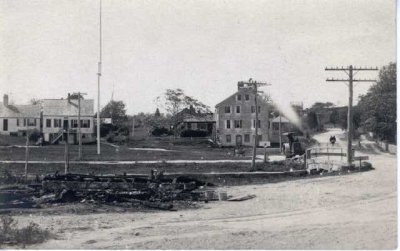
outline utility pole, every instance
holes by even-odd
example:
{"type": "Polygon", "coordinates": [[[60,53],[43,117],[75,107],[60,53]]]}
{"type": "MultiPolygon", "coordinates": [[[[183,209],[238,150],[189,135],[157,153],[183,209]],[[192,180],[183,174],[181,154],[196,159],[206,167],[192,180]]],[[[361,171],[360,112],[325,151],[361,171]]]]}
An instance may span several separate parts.
{"type": "Polygon", "coordinates": [[[78,97],[78,142],[79,146],[78,153],[78,159],[81,160],[82,156],[82,145],[81,122],[81,96],[83,95],[87,95],[87,93],[86,93],[76,92],[78,93],[73,93],[73,95],[77,95],[78,97]]]}
{"type": "Polygon", "coordinates": [[[281,129],[282,119],[281,112],[279,112],[279,141],[280,151],[282,154],[282,127],[281,129]]]}
{"type": "Polygon", "coordinates": [[[98,71],[97,76],[98,74],[98,91],[97,110],[97,154],[100,155],[100,108],[100,83],[101,71],[102,51],[102,17],[101,13],[102,9],[102,0],[100,0],[99,17],[99,54],[98,71]]]}
{"type": "Polygon", "coordinates": [[[352,145],[353,117],[352,105],[353,103],[353,82],[376,82],[376,80],[366,79],[354,79],[355,74],[360,71],[377,71],[378,69],[377,67],[373,68],[361,67],[355,67],[351,65],[347,67],[340,67],[330,68],[326,67],[324,71],[343,71],[350,77],[347,79],[337,79],[331,78],[326,79],[327,82],[348,82],[349,92],[348,110],[347,123],[347,160],[348,166],[351,166],[353,157],[352,154],[352,145]]]}
{"type": "Polygon", "coordinates": [[[25,171],[24,175],[25,181],[26,183],[28,176],[28,167],[29,151],[29,127],[28,129],[29,119],[27,118],[25,118],[26,124],[26,141],[25,158],[25,171]]]}
{"type": "Polygon", "coordinates": [[[257,98],[258,94],[258,87],[261,86],[267,86],[272,85],[265,82],[258,82],[251,79],[253,78],[250,78],[248,82],[246,82],[242,81],[238,83],[246,85],[254,87],[253,88],[254,93],[255,111],[255,133],[253,149],[253,153],[251,166],[251,170],[255,170],[255,166],[256,150],[258,142],[258,102],[257,98]]]}

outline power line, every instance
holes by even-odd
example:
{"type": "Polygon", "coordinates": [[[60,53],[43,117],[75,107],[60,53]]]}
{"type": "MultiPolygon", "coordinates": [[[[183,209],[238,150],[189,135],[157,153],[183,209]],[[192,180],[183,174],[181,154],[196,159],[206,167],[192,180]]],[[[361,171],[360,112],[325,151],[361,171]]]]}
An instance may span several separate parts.
{"type": "Polygon", "coordinates": [[[265,82],[260,82],[256,81],[251,78],[247,82],[243,81],[238,82],[238,85],[245,85],[252,86],[254,91],[255,109],[255,116],[256,114],[255,123],[255,133],[253,151],[252,161],[251,168],[253,170],[255,170],[255,163],[256,151],[258,140],[258,102],[257,98],[258,92],[258,87],[263,86],[268,86],[272,85],[265,82]]]}
{"type": "Polygon", "coordinates": [[[350,77],[347,79],[343,79],[327,78],[326,81],[329,82],[348,82],[349,92],[348,116],[347,119],[347,162],[349,166],[351,166],[353,157],[352,154],[352,136],[353,126],[352,122],[353,116],[352,110],[353,96],[353,82],[376,82],[376,80],[370,79],[354,79],[354,74],[360,71],[377,71],[378,69],[377,67],[373,68],[374,67],[356,67],[351,65],[347,67],[332,67],[330,68],[326,67],[324,71],[343,71],[350,77]]]}

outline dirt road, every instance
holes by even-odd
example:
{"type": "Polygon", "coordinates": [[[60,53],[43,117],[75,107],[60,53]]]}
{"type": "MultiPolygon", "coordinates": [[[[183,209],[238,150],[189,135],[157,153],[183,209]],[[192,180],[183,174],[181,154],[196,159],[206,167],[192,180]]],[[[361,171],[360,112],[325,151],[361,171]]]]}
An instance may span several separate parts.
{"type": "Polygon", "coordinates": [[[204,204],[202,209],[172,212],[120,213],[51,216],[25,215],[17,217],[21,222],[34,221],[57,234],[57,238],[42,244],[28,247],[35,249],[195,249],[393,249],[397,247],[397,187],[396,156],[384,153],[370,155],[371,161],[376,169],[372,171],[341,176],[330,176],[270,184],[229,187],[221,187],[231,195],[248,194],[256,194],[256,199],[240,202],[216,202],[204,204]]]}

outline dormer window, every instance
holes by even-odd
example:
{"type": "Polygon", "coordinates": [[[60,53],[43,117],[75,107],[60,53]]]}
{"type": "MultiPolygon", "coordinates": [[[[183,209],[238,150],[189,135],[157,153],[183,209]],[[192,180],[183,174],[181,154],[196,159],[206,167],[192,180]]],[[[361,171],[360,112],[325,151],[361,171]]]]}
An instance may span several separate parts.
{"type": "Polygon", "coordinates": [[[241,101],[241,94],[238,94],[237,96],[237,100],[240,101],[241,101]]]}

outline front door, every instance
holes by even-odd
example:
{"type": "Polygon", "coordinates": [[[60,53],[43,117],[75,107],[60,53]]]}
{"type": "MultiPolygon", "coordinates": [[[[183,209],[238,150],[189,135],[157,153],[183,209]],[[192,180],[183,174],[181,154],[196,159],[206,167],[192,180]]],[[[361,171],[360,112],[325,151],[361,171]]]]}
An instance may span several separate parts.
{"type": "Polygon", "coordinates": [[[242,135],[236,135],[236,146],[241,146],[242,144],[242,135]]]}

